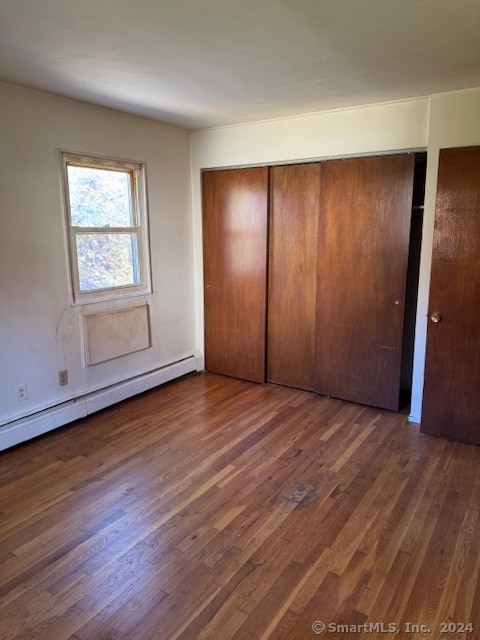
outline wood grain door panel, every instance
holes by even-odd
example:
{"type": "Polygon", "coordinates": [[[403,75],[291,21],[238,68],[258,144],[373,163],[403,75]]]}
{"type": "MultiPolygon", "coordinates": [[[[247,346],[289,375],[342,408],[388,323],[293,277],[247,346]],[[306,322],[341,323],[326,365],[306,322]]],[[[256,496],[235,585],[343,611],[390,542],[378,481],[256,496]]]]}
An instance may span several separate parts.
{"type": "Polygon", "coordinates": [[[323,394],[394,410],[398,409],[400,384],[403,327],[414,167],[414,155],[357,158],[326,162],[322,168],[322,207],[319,220],[318,241],[316,340],[316,391],[323,394]]]}
{"type": "Polygon", "coordinates": [[[269,273],[267,351],[267,379],[272,382],[309,390],[314,389],[317,244],[321,166],[320,162],[307,164],[272,167],[271,175],[269,273]]]}
{"type": "Polygon", "coordinates": [[[440,150],[429,307],[429,317],[435,313],[440,314],[440,322],[434,323],[430,319],[428,325],[425,376],[421,429],[425,433],[459,440],[480,445],[480,198],[480,146],[440,150]]]}
{"type": "Polygon", "coordinates": [[[203,192],[204,293],[205,301],[205,347],[206,367],[209,371],[259,382],[265,382],[266,297],[268,202],[268,167],[232,170],[207,171],[202,174],[203,192]]]}

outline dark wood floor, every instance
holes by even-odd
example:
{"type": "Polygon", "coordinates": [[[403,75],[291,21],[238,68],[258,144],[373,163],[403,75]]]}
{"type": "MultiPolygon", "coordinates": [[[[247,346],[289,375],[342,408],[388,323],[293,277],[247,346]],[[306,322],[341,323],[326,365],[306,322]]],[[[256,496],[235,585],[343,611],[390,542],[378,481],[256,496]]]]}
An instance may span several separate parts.
{"type": "Polygon", "coordinates": [[[153,640],[181,639],[304,640],[311,638],[480,638],[480,448],[425,436],[403,416],[281,387],[261,385],[200,373],[169,384],[0,455],[0,639],[153,640]],[[316,621],[331,625],[397,624],[400,632],[347,633],[337,626],[316,637],[311,625],[316,621]],[[442,623],[473,624],[476,632],[468,633],[455,626],[452,633],[440,633],[442,623]],[[427,626],[431,631],[408,633],[407,624],[427,626]]]}

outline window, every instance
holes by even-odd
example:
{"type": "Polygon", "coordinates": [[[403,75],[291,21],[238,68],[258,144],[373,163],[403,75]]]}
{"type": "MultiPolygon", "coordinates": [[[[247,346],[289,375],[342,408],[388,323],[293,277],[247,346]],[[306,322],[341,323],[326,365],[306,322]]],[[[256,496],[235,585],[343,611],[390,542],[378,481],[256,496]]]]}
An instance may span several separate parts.
{"type": "Polygon", "coordinates": [[[113,299],[150,291],[145,178],[145,166],[141,163],[67,153],[62,152],[68,222],[71,276],[74,302],[78,304],[105,299],[113,299]]]}

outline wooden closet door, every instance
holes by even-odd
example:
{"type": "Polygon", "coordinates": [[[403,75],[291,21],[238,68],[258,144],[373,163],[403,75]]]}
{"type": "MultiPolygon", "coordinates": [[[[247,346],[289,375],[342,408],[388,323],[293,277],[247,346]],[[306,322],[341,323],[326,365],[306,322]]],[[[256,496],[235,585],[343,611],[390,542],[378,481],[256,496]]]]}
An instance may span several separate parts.
{"type": "Polygon", "coordinates": [[[399,400],[403,326],[414,167],[414,155],[401,155],[328,161],[322,167],[322,207],[319,222],[317,301],[316,391],[322,394],[397,411],[399,400]]]}
{"type": "Polygon", "coordinates": [[[314,389],[317,243],[321,166],[320,162],[300,165],[278,166],[271,168],[270,234],[267,351],[267,379],[272,382],[309,390],[314,389]]]}
{"type": "Polygon", "coordinates": [[[425,377],[421,426],[422,432],[480,445],[480,196],[480,147],[461,148],[442,149],[440,153],[430,292],[425,377]]]}
{"type": "Polygon", "coordinates": [[[206,370],[258,382],[265,382],[266,291],[267,235],[268,209],[268,168],[263,167],[234,170],[208,171],[203,173],[203,233],[204,257],[205,345],[206,370]]]}

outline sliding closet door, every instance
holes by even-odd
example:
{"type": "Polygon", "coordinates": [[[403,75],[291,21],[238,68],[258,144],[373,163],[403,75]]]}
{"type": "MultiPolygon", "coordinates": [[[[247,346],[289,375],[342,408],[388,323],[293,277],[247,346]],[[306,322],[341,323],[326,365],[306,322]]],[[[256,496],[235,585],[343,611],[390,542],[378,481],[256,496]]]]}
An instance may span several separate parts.
{"type": "Polygon", "coordinates": [[[205,337],[206,370],[258,382],[265,382],[266,285],[268,198],[268,168],[262,167],[236,170],[208,171],[203,173],[203,231],[204,253],[205,337]]]}
{"type": "Polygon", "coordinates": [[[272,167],[271,172],[270,236],[267,350],[267,379],[272,382],[309,390],[314,389],[316,271],[317,267],[317,239],[320,187],[321,163],[272,167]]]}
{"type": "Polygon", "coordinates": [[[394,410],[398,409],[399,397],[404,308],[414,167],[414,155],[402,155],[329,161],[322,166],[322,207],[319,222],[317,289],[316,391],[323,394],[394,410]]]}

